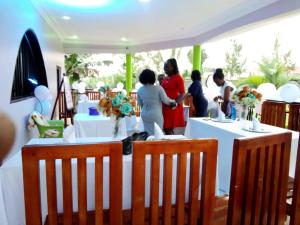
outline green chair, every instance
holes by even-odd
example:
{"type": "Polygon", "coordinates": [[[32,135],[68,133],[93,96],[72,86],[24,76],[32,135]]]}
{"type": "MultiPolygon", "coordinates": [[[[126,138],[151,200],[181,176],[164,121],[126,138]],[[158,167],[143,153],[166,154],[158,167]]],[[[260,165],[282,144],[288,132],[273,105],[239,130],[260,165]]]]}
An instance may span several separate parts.
{"type": "Polygon", "coordinates": [[[42,138],[63,138],[64,122],[65,121],[59,120],[46,120],[44,116],[37,112],[33,112],[30,117],[32,118],[30,118],[37,127],[39,131],[39,137],[42,138]]]}

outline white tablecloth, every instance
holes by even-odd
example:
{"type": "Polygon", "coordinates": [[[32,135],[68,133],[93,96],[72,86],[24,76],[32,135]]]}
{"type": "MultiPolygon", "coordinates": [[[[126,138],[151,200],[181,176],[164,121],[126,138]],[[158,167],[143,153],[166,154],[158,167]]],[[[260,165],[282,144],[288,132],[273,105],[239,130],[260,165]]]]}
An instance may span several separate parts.
{"type": "Polygon", "coordinates": [[[84,113],[88,114],[89,112],[89,107],[97,107],[97,106],[99,102],[99,100],[90,100],[86,101],[79,101],[77,107],[77,113],[84,113]]]}
{"type": "Polygon", "coordinates": [[[190,107],[188,106],[183,105],[185,106],[183,106],[184,112],[184,121],[186,121],[187,123],[189,116],[189,111],[190,107]]]}
{"type": "Polygon", "coordinates": [[[112,137],[115,123],[110,117],[106,117],[102,115],[95,116],[91,116],[88,114],[83,114],[79,113],[74,116],[74,121],[75,133],[76,137],[80,138],[89,137],[112,137]]]}
{"type": "MultiPolygon", "coordinates": [[[[219,142],[218,145],[218,183],[220,192],[229,193],[231,170],[233,147],[233,143],[235,138],[246,137],[258,137],[266,134],[267,133],[257,133],[246,131],[241,129],[241,125],[237,120],[233,123],[225,123],[215,122],[210,120],[208,121],[201,118],[190,118],[186,127],[185,136],[192,138],[217,138],[219,142]]],[[[293,177],[294,175],[299,134],[298,132],[292,132],[292,135],[291,153],[290,160],[290,170],[289,174],[293,177]]],[[[289,130],[263,124],[265,128],[271,131],[271,132],[267,134],[273,134],[278,133],[289,131],[289,130]]],[[[250,122],[249,126],[252,124],[250,122]]]]}
{"type": "MultiPolygon", "coordinates": [[[[77,138],[94,137],[111,137],[113,136],[113,132],[115,125],[115,120],[110,118],[111,117],[106,117],[102,115],[95,116],[91,116],[88,114],[81,114],[79,113],[74,116],[74,121],[75,135],[77,138]]],[[[119,129],[119,135],[124,136],[130,135],[134,131],[138,131],[137,128],[138,130],[139,117],[131,116],[133,117],[126,117],[122,119],[121,118],[119,129]]]]}
{"type": "MultiPolygon", "coordinates": [[[[25,215],[24,200],[22,167],[21,152],[18,152],[15,156],[8,160],[0,169],[0,225],[25,225],[25,215]]],[[[132,155],[123,156],[123,209],[131,208],[131,177],[132,155]]],[[[88,184],[87,189],[88,209],[90,210],[94,209],[94,159],[88,157],[87,162],[87,182],[88,184]]],[[[46,193],[45,166],[44,162],[40,162],[41,186],[41,195],[43,219],[47,213],[46,206],[46,193]]],[[[108,208],[109,204],[108,199],[109,175],[109,162],[108,158],[104,158],[104,175],[103,179],[104,185],[104,208],[108,208]]],[[[57,176],[58,211],[61,212],[63,207],[62,204],[62,186],[61,182],[62,178],[61,169],[61,160],[56,160],[57,176]]],[[[75,210],[77,209],[77,188],[76,181],[77,177],[76,160],[72,160],[73,192],[73,202],[75,210]]],[[[146,205],[149,205],[150,181],[150,158],[146,157],[146,168],[146,205]]],[[[76,140],[76,143],[98,143],[112,141],[117,141],[117,139],[107,138],[82,138],[76,140]]],[[[32,139],[28,144],[32,145],[37,144],[62,144],[64,139],[32,139]]],[[[163,168],[163,157],[161,157],[160,174],[160,201],[160,205],[162,202],[163,168]]],[[[173,179],[172,184],[172,200],[175,204],[175,193],[176,179],[173,179]]],[[[174,156],[173,171],[173,177],[176,177],[176,156],[174,156]]],[[[185,138],[181,135],[176,135],[172,136],[167,136],[168,139],[179,139],[185,138]]],[[[187,178],[189,174],[189,159],[187,162],[187,178]]],[[[188,192],[186,193],[186,200],[188,197],[188,192]]],[[[186,190],[188,191],[188,183],[186,190]]]]}

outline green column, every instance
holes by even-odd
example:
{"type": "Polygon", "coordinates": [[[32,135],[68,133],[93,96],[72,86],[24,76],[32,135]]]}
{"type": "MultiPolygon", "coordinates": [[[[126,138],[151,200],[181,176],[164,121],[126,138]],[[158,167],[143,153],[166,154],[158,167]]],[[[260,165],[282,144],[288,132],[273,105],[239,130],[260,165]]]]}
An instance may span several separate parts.
{"type": "Polygon", "coordinates": [[[201,59],[202,61],[201,55],[202,57],[201,50],[201,46],[199,43],[198,45],[194,45],[193,48],[193,70],[197,70],[201,71],[202,70],[201,65],[201,59]]]}
{"type": "Polygon", "coordinates": [[[132,54],[128,53],[130,54],[126,54],[126,90],[128,94],[129,94],[129,93],[132,89],[132,76],[133,78],[132,69],[132,54]]]}

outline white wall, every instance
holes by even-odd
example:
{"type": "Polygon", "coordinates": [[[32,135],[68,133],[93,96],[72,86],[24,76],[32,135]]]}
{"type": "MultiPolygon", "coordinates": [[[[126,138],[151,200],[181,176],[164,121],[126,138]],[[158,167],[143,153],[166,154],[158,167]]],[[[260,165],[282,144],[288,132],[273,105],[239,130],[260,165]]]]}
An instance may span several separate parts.
{"type": "MultiPolygon", "coordinates": [[[[23,145],[30,139],[31,132],[27,130],[26,124],[27,116],[33,111],[35,102],[34,98],[10,104],[11,91],[15,67],[19,46],[22,38],[27,29],[31,28],[35,33],[38,39],[41,49],[45,64],[48,82],[48,85],[53,95],[53,103],[56,95],[56,64],[63,68],[63,61],[62,44],[56,33],[48,26],[43,18],[39,14],[32,5],[29,0],[0,0],[0,111],[3,111],[7,113],[15,123],[17,129],[17,133],[14,146],[12,150],[11,155],[20,150],[23,145]]],[[[4,131],[0,129],[0,134],[4,131]]]]}

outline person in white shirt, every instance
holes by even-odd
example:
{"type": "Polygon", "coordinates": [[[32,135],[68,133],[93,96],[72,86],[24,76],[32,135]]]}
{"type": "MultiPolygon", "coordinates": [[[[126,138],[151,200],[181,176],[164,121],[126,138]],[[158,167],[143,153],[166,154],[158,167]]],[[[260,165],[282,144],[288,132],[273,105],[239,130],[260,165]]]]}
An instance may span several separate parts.
{"type": "Polygon", "coordinates": [[[213,76],[213,79],[217,86],[221,87],[220,92],[220,96],[216,96],[214,99],[214,101],[218,101],[222,102],[221,107],[222,111],[224,112],[226,116],[230,116],[231,114],[231,99],[233,94],[235,90],[235,86],[230,82],[225,80],[224,78],[224,74],[222,69],[218,68],[215,72],[213,76]]]}

